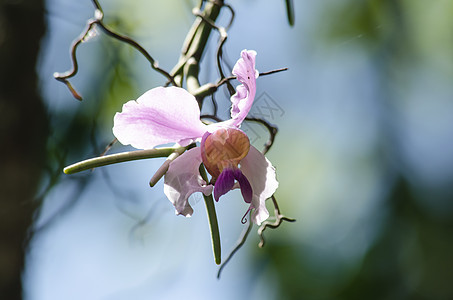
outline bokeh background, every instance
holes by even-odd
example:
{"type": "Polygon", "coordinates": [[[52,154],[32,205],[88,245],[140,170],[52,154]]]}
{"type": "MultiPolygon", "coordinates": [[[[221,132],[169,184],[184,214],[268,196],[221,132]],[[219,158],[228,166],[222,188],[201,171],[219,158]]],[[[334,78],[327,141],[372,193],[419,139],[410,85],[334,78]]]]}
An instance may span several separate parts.
{"type": "MultiPolygon", "coordinates": [[[[148,181],[164,160],[156,159],[119,164],[69,176],[62,173],[63,166],[99,155],[112,140],[113,116],[125,102],[166,81],[149,67],[148,62],[134,49],[98,32],[78,48],[79,74],[70,81],[85,98],[81,103],[73,98],[65,86],[54,79],[52,73],[67,71],[71,66],[67,49],[95,12],[90,1],[51,0],[30,2],[4,0],[0,17],[4,25],[0,35],[2,140],[2,244],[1,249],[2,288],[12,293],[21,287],[9,277],[23,264],[22,282],[25,299],[218,299],[453,299],[453,2],[448,0],[347,0],[295,1],[295,27],[289,27],[284,1],[230,1],[236,15],[225,46],[225,65],[231,68],[244,48],[257,50],[257,67],[261,72],[288,66],[285,72],[258,78],[257,97],[251,113],[280,127],[275,143],[267,156],[276,168],[280,185],[276,195],[283,213],[298,220],[266,232],[267,244],[260,250],[255,225],[247,241],[217,280],[204,204],[200,195],[191,196],[195,212],[191,218],[175,216],[173,207],[164,195],[162,182],[150,189],[148,181]],[[11,245],[21,245],[25,233],[30,239],[25,255],[11,245]],[[25,230],[33,222],[31,231],[25,230]]],[[[183,40],[194,19],[191,10],[196,1],[108,1],[102,1],[107,26],[134,38],[158,60],[162,68],[170,70],[177,61],[183,40]]],[[[233,191],[217,203],[224,259],[245,227],[239,222],[246,208],[238,191],[233,191]]],[[[214,32],[202,62],[202,82],[213,82],[219,77],[214,64],[217,36],[214,32]]],[[[265,129],[249,122],[243,126],[259,149],[268,137],[265,129]]],[[[228,117],[228,92],[222,89],[215,95],[224,118],[228,117]]],[[[225,8],[217,22],[226,25],[232,15],[225,8]]],[[[114,145],[112,152],[132,150],[122,145],[114,145]]],[[[213,107],[207,101],[203,111],[210,113],[213,107]]]]}

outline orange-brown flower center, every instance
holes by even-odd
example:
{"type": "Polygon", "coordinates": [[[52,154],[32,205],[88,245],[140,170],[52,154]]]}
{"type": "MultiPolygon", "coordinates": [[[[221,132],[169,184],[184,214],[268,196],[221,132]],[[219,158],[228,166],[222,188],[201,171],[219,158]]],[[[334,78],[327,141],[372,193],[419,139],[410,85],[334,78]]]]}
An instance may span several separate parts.
{"type": "Polygon", "coordinates": [[[208,135],[202,143],[202,156],[203,162],[207,170],[214,178],[218,177],[224,168],[237,168],[240,162],[248,153],[250,146],[249,139],[245,133],[238,129],[234,128],[221,128],[208,135]]]}

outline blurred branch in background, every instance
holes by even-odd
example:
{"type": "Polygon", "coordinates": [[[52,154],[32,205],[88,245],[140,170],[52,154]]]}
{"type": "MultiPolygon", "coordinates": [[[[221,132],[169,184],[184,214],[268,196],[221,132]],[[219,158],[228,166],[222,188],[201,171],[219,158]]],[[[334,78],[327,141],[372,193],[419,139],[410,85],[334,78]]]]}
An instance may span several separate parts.
{"type": "Polygon", "coordinates": [[[38,78],[35,69],[41,38],[45,34],[44,9],[44,1],[40,0],[32,1],[1,1],[0,6],[0,138],[2,142],[0,152],[0,294],[3,299],[22,299],[21,273],[24,267],[25,249],[28,239],[28,230],[32,223],[34,211],[38,204],[34,199],[37,188],[41,180],[42,171],[46,164],[46,145],[48,134],[48,120],[38,88],[38,78]]]}

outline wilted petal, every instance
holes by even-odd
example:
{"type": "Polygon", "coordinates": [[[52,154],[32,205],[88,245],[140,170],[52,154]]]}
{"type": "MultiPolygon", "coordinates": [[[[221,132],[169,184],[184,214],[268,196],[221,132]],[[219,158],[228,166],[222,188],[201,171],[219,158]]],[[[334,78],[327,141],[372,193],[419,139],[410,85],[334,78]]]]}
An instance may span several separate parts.
{"type": "Polygon", "coordinates": [[[200,111],[196,99],[184,89],[176,87],[157,87],[146,92],[135,101],[133,100],[126,103],[123,106],[122,112],[115,115],[114,122],[113,133],[120,142],[125,145],[130,144],[134,147],[140,149],[148,149],[153,148],[158,145],[175,142],[186,145],[193,139],[201,137],[206,131],[206,126],[200,120],[200,111]]]}
{"type": "Polygon", "coordinates": [[[192,216],[193,210],[189,203],[188,199],[194,192],[201,192],[207,195],[211,194],[213,189],[212,185],[207,185],[206,183],[202,178],[199,172],[199,167],[202,161],[200,147],[196,147],[187,151],[170,163],[169,168],[165,176],[164,185],[164,192],[167,197],[173,204],[176,210],[176,214],[180,214],[186,216],[192,216]]]}
{"type": "Polygon", "coordinates": [[[241,171],[246,176],[249,181],[253,191],[252,206],[254,210],[252,214],[252,221],[259,225],[270,216],[265,205],[265,200],[271,197],[275,192],[278,186],[278,182],[276,179],[275,169],[267,158],[253,146],[251,146],[248,154],[241,162],[241,171]]]}
{"type": "Polygon", "coordinates": [[[241,53],[241,57],[236,63],[232,72],[242,84],[236,88],[236,93],[231,98],[232,105],[231,112],[231,116],[232,120],[228,123],[233,126],[239,126],[246,117],[252,106],[256,92],[256,78],[258,77],[258,73],[255,67],[255,62],[256,52],[252,50],[243,50],[241,53]]]}

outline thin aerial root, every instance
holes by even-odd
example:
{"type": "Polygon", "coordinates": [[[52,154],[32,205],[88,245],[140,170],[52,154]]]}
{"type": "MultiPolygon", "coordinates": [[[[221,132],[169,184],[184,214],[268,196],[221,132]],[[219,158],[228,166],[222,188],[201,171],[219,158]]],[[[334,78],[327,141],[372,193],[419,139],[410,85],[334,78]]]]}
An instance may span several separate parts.
{"type": "Polygon", "coordinates": [[[70,53],[72,64],[72,69],[63,73],[55,72],[54,75],[55,79],[62,82],[67,86],[74,98],[82,101],[82,96],[78,93],[68,80],[70,78],[76,75],[78,71],[78,63],[76,53],[78,46],[89,39],[90,35],[95,28],[96,25],[100,27],[106,34],[122,42],[129,44],[137,50],[150,62],[152,69],[153,69],[166,77],[170,83],[176,86],[174,78],[167,72],[159,67],[157,62],[140,44],[128,37],[114,32],[106,27],[103,21],[104,16],[102,8],[97,0],[92,0],[95,9],[94,18],[92,18],[87,21],[87,25],[85,29],[73,43],[70,49],[70,53]]]}
{"type": "Polygon", "coordinates": [[[269,132],[269,137],[268,141],[264,144],[264,148],[262,152],[264,154],[265,154],[269,151],[273,144],[276,136],[278,132],[278,128],[276,126],[272,125],[267,121],[263,119],[259,118],[250,117],[246,117],[245,120],[254,122],[259,123],[264,126],[266,127],[266,128],[269,132]]]}
{"type": "Polygon", "coordinates": [[[108,151],[112,148],[114,144],[118,142],[117,138],[115,138],[105,147],[104,151],[99,155],[102,156],[106,155],[108,151]]]}
{"type": "Polygon", "coordinates": [[[253,226],[253,223],[251,222],[250,221],[247,227],[242,233],[236,244],[236,245],[228,256],[222,264],[221,264],[217,274],[217,278],[219,279],[222,271],[226,265],[231,260],[234,255],[244,244],[253,226]]]}
{"type": "Polygon", "coordinates": [[[251,206],[244,215],[241,220],[242,225],[243,224],[246,224],[248,220],[247,219],[247,215],[251,209],[251,206]]]}
{"type": "Polygon", "coordinates": [[[264,234],[265,229],[269,227],[273,229],[277,228],[281,225],[283,221],[291,222],[295,222],[296,220],[285,216],[281,213],[277,202],[275,196],[272,196],[271,198],[274,205],[274,214],[275,219],[273,222],[269,221],[264,221],[261,225],[258,230],[258,236],[260,237],[260,241],[258,245],[261,249],[263,247],[265,243],[264,234]]]}

